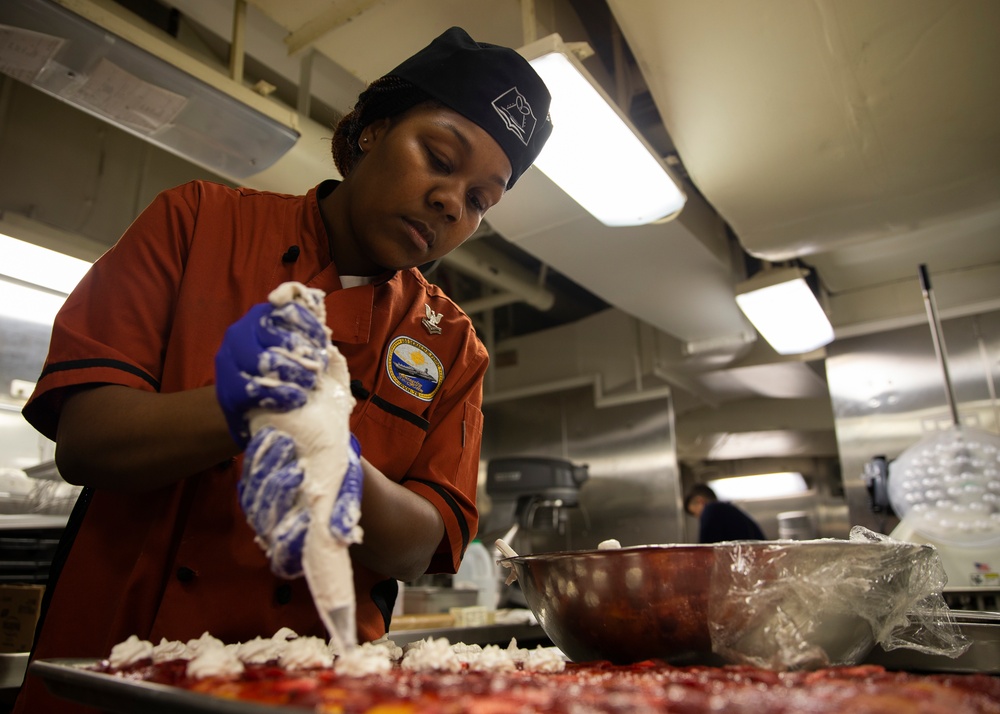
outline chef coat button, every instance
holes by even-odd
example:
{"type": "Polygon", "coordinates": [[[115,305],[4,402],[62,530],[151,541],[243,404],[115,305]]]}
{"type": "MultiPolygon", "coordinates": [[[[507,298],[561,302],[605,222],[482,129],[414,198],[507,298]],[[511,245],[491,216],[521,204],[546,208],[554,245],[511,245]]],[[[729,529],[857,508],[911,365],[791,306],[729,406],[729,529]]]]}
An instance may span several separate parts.
{"type": "Polygon", "coordinates": [[[275,598],[278,603],[282,605],[287,604],[291,601],[292,595],[292,590],[290,584],[283,584],[276,588],[275,593],[275,598]]]}
{"type": "Polygon", "coordinates": [[[193,581],[195,579],[196,575],[195,571],[185,566],[182,566],[177,569],[176,574],[177,579],[181,582],[186,583],[193,581]]]}

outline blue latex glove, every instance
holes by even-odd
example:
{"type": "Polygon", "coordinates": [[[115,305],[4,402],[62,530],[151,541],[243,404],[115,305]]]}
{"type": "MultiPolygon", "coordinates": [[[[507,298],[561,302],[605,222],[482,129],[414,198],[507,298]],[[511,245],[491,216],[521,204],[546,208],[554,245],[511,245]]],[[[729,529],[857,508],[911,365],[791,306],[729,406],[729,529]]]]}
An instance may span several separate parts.
{"type": "Polygon", "coordinates": [[[318,374],[325,369],[328,361],[326,333],[316,317],[298,304],[290,303],[276,308],[267,302],[252,307],[245,315],[228,328],[215,358],[216,394],[224,413],[231,436],[238,445],[245,447],[249,439],[248,411],[261,408],[286,412],[301,406],[307,401],[307,390],[314,388],[318,374]]]}
{"type": "MultiPolygon", "coordinates": [[[[249,523],[266,549],[272,571],[280,577],[294,578],[302,575],[302,551],[310,517],[305,505],[296,502],[304,475],[299,465],[294,440],[285,433],[269,425],[258,431],[250,441],[245,457],[242,477],[238,487],[239,500],[249,523]]],[[[330,528],[335,537],[346,545],[361,541],[358,526],[363,479],[363,473],[360,461],[360,445],[352,433],[350,440],[348,467],[331,515],[330,528]]]]}

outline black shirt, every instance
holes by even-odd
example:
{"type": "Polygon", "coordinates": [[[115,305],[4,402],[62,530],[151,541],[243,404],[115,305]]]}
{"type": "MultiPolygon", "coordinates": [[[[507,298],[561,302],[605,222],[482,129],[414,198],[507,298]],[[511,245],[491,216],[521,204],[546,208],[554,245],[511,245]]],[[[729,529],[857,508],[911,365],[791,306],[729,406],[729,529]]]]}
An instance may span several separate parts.
{"type": "Polygon", "coordinates": [[[727,502],[714,502],[705,504],[699,520],[699,543],[713,543],[734,540],[764,540],[765,536],[757,523],[749,516],[737,507],[727,502]]]}

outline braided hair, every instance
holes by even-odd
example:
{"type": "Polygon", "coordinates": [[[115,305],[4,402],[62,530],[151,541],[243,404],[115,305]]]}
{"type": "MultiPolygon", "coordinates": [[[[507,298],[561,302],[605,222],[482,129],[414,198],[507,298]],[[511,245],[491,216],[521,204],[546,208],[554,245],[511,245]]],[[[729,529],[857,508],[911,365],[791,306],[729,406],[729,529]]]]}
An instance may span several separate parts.
{"type": "Polygon", "coordinates": [[[332,155],[336,166],[341,175],[346,177],[358,162],[363,154],[359,145],[359,139],[364,128],[376,120],[395,116],[430,98],[428,94],[409,82],[393,75],[386,75],[372,82],[359,96],[354,108],[339,121],[334,131],[332,142],[332,155]]]}

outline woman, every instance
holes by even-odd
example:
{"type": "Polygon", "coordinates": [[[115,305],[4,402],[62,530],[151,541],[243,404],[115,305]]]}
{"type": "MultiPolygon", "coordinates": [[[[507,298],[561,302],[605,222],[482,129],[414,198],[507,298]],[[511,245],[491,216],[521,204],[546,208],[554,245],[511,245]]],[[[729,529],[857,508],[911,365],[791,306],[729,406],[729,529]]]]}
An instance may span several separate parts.
{"type": "MultiPolygon", "coordinates": [[[[475,42],[454,27],[363,92],[354,110],[336,127],[332,154],[344,181],[326,181],[300,197],[195,182],[161,193],[84,279],[56,318],[47,363],[23,415],[57,444],[57,464],[64,479],[87,486],[66,531],[75,535],[49,596],[33,657],[102,657],[131,634],[153,641],[194,639],[206,631],[230,643],[289,627],[301,634],[326,636],[304,582],[274,576],[237,501],[243,445],[233,414],[220,406],[213,363],[227,329],[283,282],[295,281],[323,290],[332,340],[347,360],[356,405],[349,422],[363,452],[362,544],[352,547],[359,641],[375,639],[386,631],[398,580],[410,580],[425,572],[454,572],[477,529],[475,495],[482,424],[482,380],[489,360],[467,316],[415,269],[459,247],[537,156],[552,129],[547,117],[549,94],[528,63],[510,49],[475,42]],[[400,356],[420,363],[426,380],[402,379],[400,356]]],[[[70,711],[66,703],[47,696],[40,682],[29,674],[15,711],[70,711]]]]}

